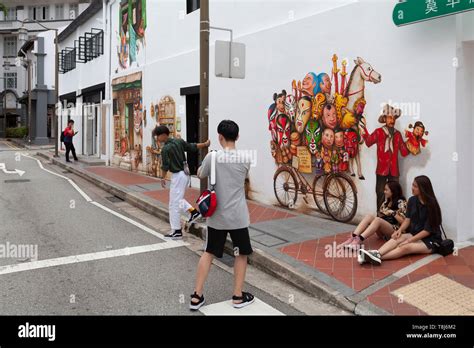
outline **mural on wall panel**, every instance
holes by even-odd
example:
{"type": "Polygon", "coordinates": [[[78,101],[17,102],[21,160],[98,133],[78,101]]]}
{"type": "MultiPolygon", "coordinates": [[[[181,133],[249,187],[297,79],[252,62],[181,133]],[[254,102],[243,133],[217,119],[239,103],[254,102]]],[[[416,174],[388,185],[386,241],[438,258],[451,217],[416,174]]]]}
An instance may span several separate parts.
{"type": "Polygon", "coordinates": [[[142,170],[143,154],[142,155],[143,143],[143,130],[145,113],[143,108],[142,95],[142,87],[141,72],[114,79],[112,83],[114,106],[114,156],[116,164],[124,166],[134,171],[142,170]]]}
{"type": "Polygon", "coordinates": [[[145,30],[147,25],[146,16],[146,0],[123,0],[120,2],[119,21],[118,44],[117,51],[119,64],[122,69],[126,69],[132,65],[132,63],[137,61],[137,57],[140,52],[145,46],[145,30]]]}
{"type": "MultiPolygon", "coordinates": [[[[170,137],[180,137],[179,131],[180,130],[177,124],[176,113],[176,104],[174,100],[171,96],[167,95],[160,98],[159,102],[155,103],[152,102],[150,106],[150,117],[155,120],[156,125],[166,125],[170,131],[170,137]]],[[[151,138],[151,146],[146,147],[147,153],[147,174],[156,177],[161,177],[161,160],[160,156],[161,152],[160,144],[156,142],[153,136],[151,138]]]]}
{"type": "Polygon", "coordinates": [[[364,143],[369,147],[376,143],[378,148],[377,157],[378,165],[376,175],[391,179],[398,179],[398,151],[403,157],[409,154],[418,155],[427,142],[424,136],[429,134],[420,120],[405,130],[406,141],[395,127],[395,120],[402,115],[400,111],[387,104],[378,120],[385,125],[371,133],[367,130],[366,119],[364,112],[366,106],[365,89],[368,84],[378,85],[382,79],[381,74],[369,63],[359,57],[355,59],[351,74],[347,72],[348,61],[342,60],[342,66],[338,67],[338,57],[334,54],[332,58],[332,72],[308,72],[302,81],[293,80],[291,84],[291,94],[284,89],[273,94],[273,102],[267,110],[268,128],[271,136],[270,145],[271,153],[278,167],[274,177],[274,189],[275,195],[280,204],[294,208],[299,193],[308,202],[306,196],[312,194],[318,209],[339,221],[349,222],[355,215],[357,210],[357,190],[353,179],[365,180],[360,159],[360,153],[364,143]],[[393,168],[383,168],[389,161],[393,168]],[[311,183],[308,174],[314,174],[311,183]]]}

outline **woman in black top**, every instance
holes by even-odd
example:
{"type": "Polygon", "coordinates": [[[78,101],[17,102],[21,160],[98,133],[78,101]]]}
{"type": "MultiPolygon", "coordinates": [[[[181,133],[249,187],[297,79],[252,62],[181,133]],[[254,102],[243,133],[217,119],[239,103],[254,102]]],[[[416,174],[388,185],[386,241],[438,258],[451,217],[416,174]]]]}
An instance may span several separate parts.
{"type": "Polygon", "coordinates": [[[367,260],[372,263],[377,265],[381,264],[382,260],[396,259],[408,254],[428,254],[434,251],[436,243],[440,243],[442,239],[440,227],[442,222],[441,210],[435,195],[433,189],[430,179],[426,176],[419,176],[414,179],[412,186],[413,196],[409,199],[408,204],[406,218],[401,225],[400,228],[393,233],[391,239],[387,242],[378,250],[359,250],[358,261],[362,264],[367,260]]]}
{"type": "Polygon", "coordinates": [[[378,237],[386,241],[390,239],[394,231],[398,230],[405,218],[407,207],[407,202],[402,192],[402,188],[397,181],[388,181],[385,185],[384,191],[385,199],[376,216],[369,214],[364,217],[355,230],[351,234],[347,240],[338,246],[350,249],[358,249],[365,240],[376,233],[378,237]]]}

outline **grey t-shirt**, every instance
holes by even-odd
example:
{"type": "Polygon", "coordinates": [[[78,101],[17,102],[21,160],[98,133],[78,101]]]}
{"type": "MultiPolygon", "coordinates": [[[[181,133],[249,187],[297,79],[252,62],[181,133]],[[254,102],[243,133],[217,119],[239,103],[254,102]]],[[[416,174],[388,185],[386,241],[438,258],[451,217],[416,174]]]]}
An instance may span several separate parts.
{"type": "MultiPolygon", "coordinates": [[[[250,222],[248,208],[245,196],[245,180],[250,169],[250,159],[246,158],[237,150],[219,150],[216,154],[216,183],[215,188],[217,199],[217,208],[213,215],[207,219],[207,225],[215,229],[231,230],[249,227],[250,222]]],[[[200,168],[199,175],[201,178],[210,176],[211,169],[212,153],[208,153],[204,159],[200,168]]]]}

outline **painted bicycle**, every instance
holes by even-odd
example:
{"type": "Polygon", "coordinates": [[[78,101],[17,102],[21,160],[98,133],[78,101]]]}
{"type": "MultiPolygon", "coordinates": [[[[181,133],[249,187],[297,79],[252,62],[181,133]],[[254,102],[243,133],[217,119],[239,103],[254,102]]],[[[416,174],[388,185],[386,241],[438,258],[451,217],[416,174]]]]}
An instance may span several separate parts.
{"type": "Polygon", "coordinates": [[[274,175],[274,190],[276,198],[280,204],[291,209],[295,208],[298,197],[298,194],[302,194],[305,202],[308,203],[307,195],[312,195],[318,209],[325,214],[329,215],[335,220],[341,222],[348,222],[353,219],[357,211],[358,200],[357,199],[357,190],[355,185],[350,177],[344,173],[335,173],[316,175],[311,183],[297,170],[293,167],[288,165],[283,165],[278,168],[274,175]]]}

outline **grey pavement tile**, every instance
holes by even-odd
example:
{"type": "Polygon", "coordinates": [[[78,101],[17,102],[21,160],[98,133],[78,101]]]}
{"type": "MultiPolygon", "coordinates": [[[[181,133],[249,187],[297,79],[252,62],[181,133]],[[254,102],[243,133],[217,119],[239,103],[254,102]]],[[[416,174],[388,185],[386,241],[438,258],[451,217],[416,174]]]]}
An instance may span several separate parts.
{"type": "Polygon", "coordinates": [[[259,243],[269,247],[279,245],[286,243],[286,241],[266,234],[261,234],[263,235],[256,236],[251,238],[252,241],[256,241],[259,242],[259,243]]]}
{"type": "Polygon", "coordinates": [[[126,187],[130,190],[136,192],[144,192],[148,191],[148,190],[144,188],[137,185],[127,185],[126,187]]]}
{"type": "Polygon", "coordinates": [[[146,190],[147,191],[154,191],[161,190],[165,189],[161,186],[161,183],[157,182],[159,183],[153,183],[143,184],[135,185],[142,188],[146,190]]]}
{"type": "Polygon", "coordinates": [[[251,228],[262,233],[266,233],[278,238],[281,238],[290,242],[299,242],[311,239],[316,239],[353,230],[355,227],[349,224],[344,224],[324,219],[307,216],[298,216],[291,218],[267,221],[256,223],[251,225],[251,228]]]}

